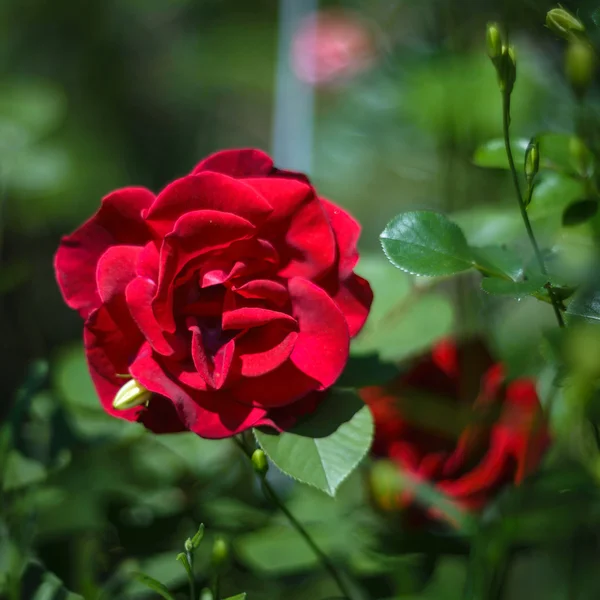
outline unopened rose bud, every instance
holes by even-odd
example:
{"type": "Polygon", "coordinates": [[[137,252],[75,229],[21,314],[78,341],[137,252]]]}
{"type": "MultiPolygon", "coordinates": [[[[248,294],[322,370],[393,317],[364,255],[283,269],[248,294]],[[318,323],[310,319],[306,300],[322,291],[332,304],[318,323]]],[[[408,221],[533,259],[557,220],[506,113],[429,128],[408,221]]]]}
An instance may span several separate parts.
{"type": "Polygon", "coordinates": [[[588,42],[580,40],[573,40],[568,45],[565,56],[565,72],[570,84],[574,91],[578,96],[583,96],[592,82],[596,65],[596,59],[593,48],[588,42]]]}
{"type": "Polygon", "coordinates": [[[120,388],[113,401],[113,408],[117,410],[125,410],[146,404],[150,399],[152,393],[144,387],[137,381],[135,379],[131,379],[120,388]]]}
{"type": "Polygon", "coordinates": [[[528,184],[532,182],[539,170],[540,155],[539,154],[539,142],[534,138],[532,138],[527,147],[525,155],[524,168],[525,174],[528,184]]]}
{"type": "Polygon", "coordinates": [[[221,537],[217,537],[214,542],[212,552],[212,561],[214,566],[218,567],[225,563],[228,558],[229,554],[229,550],[227,542],[221,537]]]}
{"type": "Polygon", "coordinates": [[[503,42],[500,28],[497,23],[491,23],[487,25],[486,38],[488,55],[493,62],[495,62],[500,58],[502,54],[503,42]]]}
{"type": "Polygon", "coordinates": [[[499,60],[498,73],[501,92],[511,95],[516,79],[516,55],[512,46],[503,46],[501,58],[499,60]]]}
{"type": "Polygon", "coordinates": [[[546,26],[554,33],[566,39],[570,39],[584,32],[585,30],[583,23],[572,14],[561,6],[560,8],[551,9],[546,16],[546,26]]]}
{"type": "Polygon", "coordinates": [[[269,467],[268,462],[266,455],[264,451],[260,449],[256,449],[253,453],[251,458],[253,466],[255,471],[258,475],[262,476],[266,475],[269,467]]]}

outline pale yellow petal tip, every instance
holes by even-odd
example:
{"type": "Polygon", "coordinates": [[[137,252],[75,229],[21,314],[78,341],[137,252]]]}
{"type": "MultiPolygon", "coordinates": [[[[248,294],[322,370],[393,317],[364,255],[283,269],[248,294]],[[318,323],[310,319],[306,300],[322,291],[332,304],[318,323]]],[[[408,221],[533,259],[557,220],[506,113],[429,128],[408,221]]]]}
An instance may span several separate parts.
{"type": "Polygon", "coordinates": [[[137,406],[148,404],[152,393],[144,387],[137,381],[135,379],[131,379],[122,386],[117,393],[113,401],[113,408],[117,410],[125,410],[133,408],[137,406]]]}

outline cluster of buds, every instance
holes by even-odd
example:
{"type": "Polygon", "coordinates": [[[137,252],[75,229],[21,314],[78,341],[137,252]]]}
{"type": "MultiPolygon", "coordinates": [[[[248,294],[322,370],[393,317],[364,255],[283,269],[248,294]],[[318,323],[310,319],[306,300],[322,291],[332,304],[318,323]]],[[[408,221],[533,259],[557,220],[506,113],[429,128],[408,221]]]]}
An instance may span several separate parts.
{"type": "Polygon", "coordinates": [[[516,58],[514,48],[508,45],[499,25],[496,23],[490,23],[487,27],[486,38],[489,57],[496,68],[500,89],[505,95],[511,95],[516,79],[516,58]]]}

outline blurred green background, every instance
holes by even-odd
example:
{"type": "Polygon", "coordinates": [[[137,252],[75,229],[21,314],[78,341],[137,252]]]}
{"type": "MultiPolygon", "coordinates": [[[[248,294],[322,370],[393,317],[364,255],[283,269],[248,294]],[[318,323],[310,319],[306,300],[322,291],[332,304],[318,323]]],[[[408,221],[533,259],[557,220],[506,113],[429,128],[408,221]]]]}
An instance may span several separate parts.
{"type": "MultiPolygon", "coordinates": [[[[173,557],[201,520],[210,534],[223,533],[234,543],[233,565],[224,584],[227,593],[247,591],[250,599],[332,597],[336,590],[314,566],[310,552],[265,504],[230,442],[205,442],[186,435],[151,437],[135,426],[106,418],[98,407],[82,355],[80,318],[63,304],[54,280],[52,261],[60,236],[70,232],[97,209],[101,196],[120,186],[143,185],[156,191],[210,153],[223,148],[256,146],[271,152],[275,110],[295,118],[276,96],[277,74],[290,58],[278,45],[279,5],[275,0],[100,0],[78,3],[68,0],[0,0],[0,417],[10,419],[18,440],[3,484],[4,516],[0,523],[0,588],[33,552],[71,589],[89,598],[150,597],[127,574],[136,567],[184,591],[186,575],[173,557]]],[[[406,359],[448,333],[481,332],[515,373],[539,373],[539,355],[526,350],[538,342],[537,332],[552,320],[551,309],[528,299],[506,310],[505,303],[483,296],[468,278],[431,290],[383,263],[377,238],[390,217],[404,209],[429,208],[451,212],[474,244],[524,242],[507,172],[484,170],[471,164],[472,153],[482,142],[501,135],[501,109],[495,74],[484,51],[485,23],[493,19],[507,23],[518,49],[519,71],[513,106],[513,134],[526,138],[541,131],[572,132],[575,103],[563,75],[563,45],[543,25],[546,11],[556,5],[546,0],[347,0],[318,4],[354,21],[370,40],[368,63],[340,78],[301,88],[315,99],[314,117],[302,110],[298,118],[313,134],[312,144],[298,160],[311,163],[311,177],[320,194],[349,209],[363,226],[361,268],[378,291],[373,320],[404,298],[386,346],[389,360],[406,359]]],[[[436,562],[417,552],[386,558],[367,551],[375,530],[360,472],[344,485],[338,502],[282,479],[275,480],[296,514],[314,528],[326,549],[345,557],[377,598],[454,598],[465,578],[464,548],[455,549],[436,562]]],[[[564,562],[560,543],[516,569],[510,598],[595,598],[598,588],[566,595],[559,570],[584,569],[564,562]],[[546,588],[531,587],[544,577],[546,588]]],[[[597,7],[596,1],[562,3],[587,19],[597,7]]],[[[556,204],[561,210],[570,191],[558,187],[556,204]]],[[[361,339],[356,350],[370,350],[368,339],[361,339]]],[[[201,577],[209,556],[197,564],[201,577]]],[[[285,141],[293,156],[296,139],[285,141]]],[[[576,556],[591,554],[579,544],[576,556]]],[[[569,242],[578,230],[561,236],[569,242]]]]}

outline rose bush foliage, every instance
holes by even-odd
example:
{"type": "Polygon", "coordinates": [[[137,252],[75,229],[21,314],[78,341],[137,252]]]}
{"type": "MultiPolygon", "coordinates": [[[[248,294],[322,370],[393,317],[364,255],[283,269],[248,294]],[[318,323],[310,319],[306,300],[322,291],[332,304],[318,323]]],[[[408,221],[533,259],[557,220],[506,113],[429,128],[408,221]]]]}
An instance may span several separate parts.
{"type": "MultiPolygon", "coordinates": [[[[389,459],[413,479],[430,483],[464,509],[480,510],[507,484],[518,484],[537,468],[549,443],[549,435],[533,380],[524,378],[506,382],[502,364],[494,362],[483,345],[475,340],[458,344],[444,339],[422,358],[386,386],[372,386],[361,389],[361,395],[370,407],[375,421],[375,438],[372,450],[375,456],[389,459]]],[[[379,499],[388,507],[409,507],[415,497],[407,488],[392,498],[379,499]]]]}
{"type": "Polygon", "coordinates": [[[258,149],[218,152],[200,163],[190,174],[169,184],[157,196],[142,187],[121,188],[105,197],[98,212],[75,232],[63,239],[55,258],[56,277],[66,302],[84,318],[84,344],[91,375],[104,409],[112,415],[141,423],[156,433],[189,430],[209,439],[231,436],[251,427],[265,425],[284,430],[318,403],[321,391],[333,385],[347,363],[350,340],[365,322],[373,298],[368,282],[352,272],[358,259],[356,247],[360,229],[355,220],[339,207],[318,196],[306,176],[274,167],[272,160],[258,149]],[[112,402],[129,375],[153,394],[148,405],[116,411],[112,402]]]}

